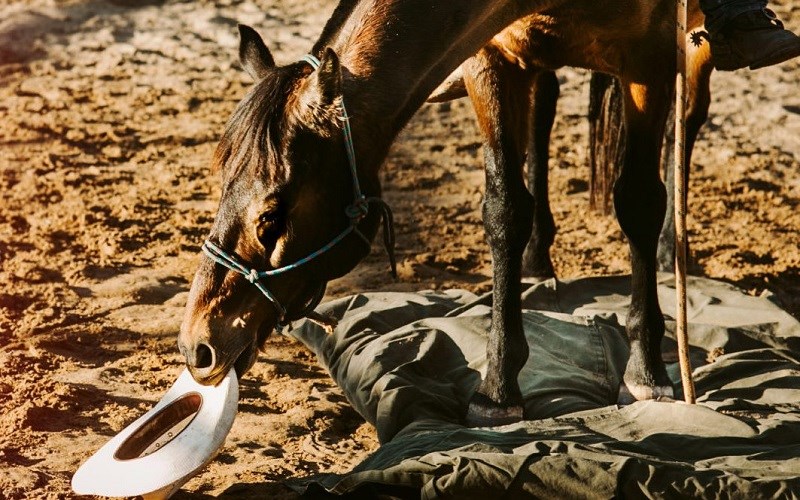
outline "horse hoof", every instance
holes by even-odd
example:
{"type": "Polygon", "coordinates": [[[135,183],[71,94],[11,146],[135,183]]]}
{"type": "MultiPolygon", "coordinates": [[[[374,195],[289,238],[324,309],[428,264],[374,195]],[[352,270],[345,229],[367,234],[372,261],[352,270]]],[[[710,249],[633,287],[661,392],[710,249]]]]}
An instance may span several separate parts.
{"type": "Polygon", "coordinates": [[[555,278],[555,272],[548,252],[543,256],[538,256],[533,252],[531,252],[527,248],[523,255],[522,264],[522,273],[525,278],[529,278],[541,281],[544,281],[548,279],[555,278]]]}
{"type": "Polygon", "coordinates": [[[617,404],[623,406],[631,404],[637,401],[652,400],[667,402],[675,402],[673,386],[649,386],[637,384],[633,384],[629,385],[623,382],[620,385],[617,404]]]}
{"type": "Polygon", "coordinates": [[[464,424],[468,427],[487,427],[504,425],[517,422],[523,420],[523,410],[522,406],[511,406],[505,407],[498,405],[482,394],[476,394],[470,402],[464,424]]]}
{"type": "Polygon", "coordinates": [[[545,281],[556,277],[552,265],[532,265],[534,264],[527,265],[523,264],[522,275],[526,278],[541,281],[545,281]]]}

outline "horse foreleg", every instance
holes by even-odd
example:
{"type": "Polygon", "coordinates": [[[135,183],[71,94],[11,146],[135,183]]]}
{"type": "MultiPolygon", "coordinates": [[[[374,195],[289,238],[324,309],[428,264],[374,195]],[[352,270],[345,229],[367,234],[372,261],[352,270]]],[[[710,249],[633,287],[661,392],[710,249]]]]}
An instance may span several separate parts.
{"type": "Polygon", "coordinates": [[[484,139],[486,190],[483,206],[484,225],[492,256],[494,293],[492,309],[492,318],[487,347],[488,370],[470,403],[467,416],[467,425],[496,425],[521,419],[523,402],[517,378],[528,357],[528,348],[523,329],[521,313],[521,257],[531,232],[533,200],[524,184],[522,169],[527,141],[527,126],[529,115],[531,79],[528,74],[510,63],[490,45],[464,64],[465,83],[474,107],[484,139]]]}
{"type": "Polygon", "coordinates": [[[523,255],[522,266],[524,275],[539,278],[549,278],[555,276],[550,255],[550,251],[556,232],[556,228],[549,204],[548,185],[548,169],[550,137],[555,117],[557,100],[559,96],[559,82],[553,71],[542,71],[537,76],[533,84],[532,105],[527,163],[528,179],[528,188],[534,199],[533,225],[530,239],[523,255]]]}
{"type": "Polygon", "coordinates": [[[620,403],[673,395],[673,389],[660,353],[660,346],[664,331],[664,320],[658,303],[656,273],[656,247],[666,208],[666,193],[658,171],[659,159],[670,89],[666,84],[647,86],[623,81],[625,98],[626,140],[627,147],[621,171],[614,187],[614,203],[618,221],[629,242],[632,272],[632,298],[625,328],[630,341],[630,354],[620,390],[620,403]]]}

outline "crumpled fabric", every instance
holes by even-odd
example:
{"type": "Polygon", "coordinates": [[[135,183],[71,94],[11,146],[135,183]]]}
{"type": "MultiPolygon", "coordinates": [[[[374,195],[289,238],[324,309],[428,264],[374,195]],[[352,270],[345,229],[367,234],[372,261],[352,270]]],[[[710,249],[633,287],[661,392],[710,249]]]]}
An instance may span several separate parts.
{"type": "MultiPolygon", "coordinates": [[[[376,429],[382,446],[348,474],[328,474],[294,481],[289,485],[300,492],[328,496],[479,499],[494,498],[800,498],[800,323],[766,297],[752,297],[727,284],[703,278],[689,278],[689,333],[698,401],[696,405],[647,401],[620,408],[615,403],[628,352],[624,323],[630,298],[629,277],[621,276],[531,283],[523,293],[524,325],[531,354],[519,378],[525,401],[525,421],[501,427],[467,428],[461,424],[469,400],[486,368],[485,349],[490,318],[491,294],[479,297],[465,291],[361,294],[323,304],[319,310],[340,319],[333,336],[307,321],[290,333],[313,351],[354,407],[376,429]]],[[[674,277],[661,274],[658,293],[668,326],[662,352],[675,385],[680,386],[673,331],[674,277]]]]}

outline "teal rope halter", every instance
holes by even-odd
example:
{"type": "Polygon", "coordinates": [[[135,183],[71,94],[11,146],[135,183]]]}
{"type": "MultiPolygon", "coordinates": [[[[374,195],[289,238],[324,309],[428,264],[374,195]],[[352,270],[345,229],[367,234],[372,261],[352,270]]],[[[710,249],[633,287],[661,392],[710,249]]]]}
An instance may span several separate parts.
{"type": "MultiPolygon", "coordinates": [[[[356,159],[349,117],[342,99],[341,106],[342,114],[338,118],[342,123],[344,142],[352,177],[353,185],[354,201],[344,209],[351,224],[325,245],[319,249],[293,263],[274,269],[260,271],[249,267],[235,256],[227,252],[209,240],[205,241],[201,250],[214,262],[232,271],[242,275],[260,291],[275,307],[279,317],[278,328],[282,327],[286,319],[287,311],[261,280],[265,278],[279,275],[302,266],[323,254],[335,246],[351,233],[357,234],[369,248],[372,242],[358,229],[358,225],[368,214],[370,204],[378,204],[382,210],[384,235],[384,241],[389,257],[392,275],[396,278],[396,261],[394,255],[394,241],[393,218],[390,207],[381,198],[364,196],[361,190],[357,174],[356,159]]],[[[316,306],[324,294],[324,285],[298,317],[289,319],[289,321],[308,315],[316,306]]],[[[318,58],[310,54],[302,57],[301,61],[308,63],[315,71],[322,65],[318,58]]]]}

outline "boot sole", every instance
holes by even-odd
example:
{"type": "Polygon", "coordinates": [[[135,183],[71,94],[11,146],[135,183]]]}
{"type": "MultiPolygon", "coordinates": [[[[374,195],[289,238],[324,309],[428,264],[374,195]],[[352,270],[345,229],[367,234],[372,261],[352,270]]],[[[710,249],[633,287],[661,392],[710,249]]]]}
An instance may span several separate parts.
{"type": "Polygon", "coordinates": [[[800,56],[800,43],[794,43],[783,48],[768,56],[756,61],[752,62],[748,65],[747,63],[739,65],[718,65],[712,48],[711,60],[712,64],[717,71],[733,71],[748,67],[752,70],[754,70],[782,63],[796,57],[800,56]]]}
{"type": "Polygon", "coordinates": [[[782,51],[779,51],[772,55],[759,61],[755,62],[749,66],[749,69],[753,70],[757,69],[782,63],[796,57],[800,56],[800,44],[796,44],[795,46],[782,51]]]}

